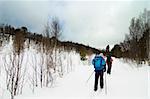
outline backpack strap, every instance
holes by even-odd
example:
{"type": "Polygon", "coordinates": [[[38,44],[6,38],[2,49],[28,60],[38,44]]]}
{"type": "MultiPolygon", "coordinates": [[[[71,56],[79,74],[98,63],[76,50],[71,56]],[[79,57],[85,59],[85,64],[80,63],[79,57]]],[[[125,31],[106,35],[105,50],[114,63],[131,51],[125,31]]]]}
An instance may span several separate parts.
{"type": "Polygon", "coordinates": [[[103,70],[105,68],[103,64],[102,65],[102,61],[104,61],[103,57],[102,59],[101,57],[101,65],[103,70]]]}
{"type": "Polygon", "coordinates": [[[94,69],[95,67],[95,59],[93,60],[94,62],[94,69]]]}

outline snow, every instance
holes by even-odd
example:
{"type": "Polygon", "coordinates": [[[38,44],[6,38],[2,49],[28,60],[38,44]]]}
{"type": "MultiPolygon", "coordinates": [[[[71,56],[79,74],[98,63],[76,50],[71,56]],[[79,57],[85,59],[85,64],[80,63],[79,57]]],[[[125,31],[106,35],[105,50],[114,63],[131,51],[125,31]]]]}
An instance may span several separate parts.
{"type": "MultiPolygon", "coordinates": [[[[104,82],[106,79],[107,88],[106,88],[104,84],[104,89],[102,90],[100,89],[96,92],[93,91],[94,83],[94,73],[88,81],[88,79],[93,72],[94,70],[93,66],[91,65],[91,61],[94,55],[90,56],[88,60],[83,62],[80,60],[80,56],[74,52],[73,52],[69,54],[68,53],[66,57],[70,57],[73,67],[70,66],[69,68],[69,72],[66,72],[65,70],[68,69],[67,65],[67,61],[65,57],[62,57],[63,63],[63,65],[65,74],[61,77],[57,77],[57,73],[52,74],[54,75],[52,76],[56,78],[54,83],[53,86],[42,88],[38,87],[34,89],[34,93],[33,94],[30,88],[25,88],[23,91],[22,95],[15,96],[15,99],[149,99],[150,97],[150,67],[147,65],[143,65],[138,67],[133,63],[128,63],[124,61],[121,59],[113,58],[113,62],[112,73],[111,75],[104,74],[104,82]],[[106,89],[107,89],[107,93],[106,94],[106,89]]],[[[2,67],[0,67],[0,99],[10,99],[10,93],[5,89],[4,71],[2,71],[2,67]]],[[[38,54],[37,54],[33,51],[25,53],[28,54],[28,58],[30,59],[32,55],[35,55],[35,57],[38,57],[38,54]]],[[[2,61],[2,56],[6,51],[1,51],[0,55],[0,61],[2,61]]],[[[62,55],[66,55],[65,51],[62,55]]],[[[8,53],[10,52],[6,53],[4,54],[10,54],[8,53]]],[[[30,63],[31,59],[28,63],[30,63]]]]}
{"type": "Polygon", "coordinates": [[[114,59],[112,71],[112,74],[110,75],[106,75],[107,83],[107,95],[105,92],[105,88],[102,90],[100,90],[100,89],[96,92],[93,91],[94,79],[94,73],[91,78],[87,83],[87,80],[90,75],[93,71],[93,67],[87,63],[78,63],[81,64],[74,67],[75,69],[62,78],[61,78],[56,81],[54,86],[50,88],[37,88],[34,94],[29,94],[17,96],[16,99],[63,99],[100,99],[98,98],[105,99],[148,99],[148,93],[149,83],[148,83],[150,79],[148,77],[150,69],[148,66],[144,65],[141,67],[137,68],[132,66],[132,68],[129,63],[125,63],[120,59],[114,59]]]}

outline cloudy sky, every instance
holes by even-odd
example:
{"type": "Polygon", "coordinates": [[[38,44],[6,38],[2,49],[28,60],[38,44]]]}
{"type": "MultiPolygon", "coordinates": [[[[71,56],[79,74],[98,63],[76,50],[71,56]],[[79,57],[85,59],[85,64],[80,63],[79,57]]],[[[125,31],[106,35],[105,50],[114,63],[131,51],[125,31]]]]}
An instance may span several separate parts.
{"type": "Polygon", "coordinates": [[[92,46],[93,47],[99,48],[103,48],[108,44],[112,46],[124,40],[125,34],[128,34],[128,28],[132,17],[138,17],[138,16],[146,7],[149,11],[150,9],[150,0],[94,0],[81,0],[76,0],[78,1],[72,0],[60,0],[62,1],[40,0],[0,0],[0,24],[4,23],[7,24],[14,25],[12,26],[19,27],[24,26],[28,27],[29,31],[34,32],[42,33],[44,28],[44,26],[50,19],[50,18],[55,16],[58,17],[62,26],[63,31],[62,36],[62,40],[67,40],[81,43],[92,46]]]}

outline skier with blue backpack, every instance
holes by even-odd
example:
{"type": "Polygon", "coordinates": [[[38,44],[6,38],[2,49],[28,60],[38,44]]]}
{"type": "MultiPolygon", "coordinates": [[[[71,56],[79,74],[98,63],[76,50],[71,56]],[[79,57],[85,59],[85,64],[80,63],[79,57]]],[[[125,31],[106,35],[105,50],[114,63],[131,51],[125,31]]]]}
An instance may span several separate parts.
{"type": "Polygon", "coordinates": [[[106,63],[104,57],[103,59],[103,54],[101,53],[102,54],[97,53],[96,54],[93,60],[92,61],[93,66],[94,64],[95,72],[95,80],[94,87],[94,91],[97,91],[98,87],[98,82],[100,76],[100,87],[102,90],[104,86],[104,82],[103,77],[104,73],[106,70],[106,63]]]}

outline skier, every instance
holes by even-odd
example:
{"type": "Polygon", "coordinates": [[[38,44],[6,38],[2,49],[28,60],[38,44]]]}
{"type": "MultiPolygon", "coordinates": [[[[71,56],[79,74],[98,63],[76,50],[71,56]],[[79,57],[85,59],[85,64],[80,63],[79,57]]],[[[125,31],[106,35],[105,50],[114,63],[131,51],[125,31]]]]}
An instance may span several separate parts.
{"type": "Polygon", "coordinates": [[[112,63],[113,59],[111,58],[111,54],[109,50],[109,44],[106,48],[106,55],[107,57],[106,62],[108,67],[107,70],[107,74],[111,74],[112,63]]]}
{"type": "Polygon", "coordinates": [[[106,70],[106,63],[104,57],[102,53],[101,54],[97,53],[96,54],[93,60],[92,61],[93,66],[94,64],[95,72],[95,80],[94,87],[94,91],[97,91],[98,87],[98,80],[100,76],[100,86],[102,90],[104,85],[103,80],[103,75],[106,70]]]}
{"type": "Polygon", "coordinates": [[[111,74],[112,63],[113,59],[112,60],[110,52],[107,56],[107,58],[106,62],[108,67],[107,72],[109,74],[111,74]]]}

